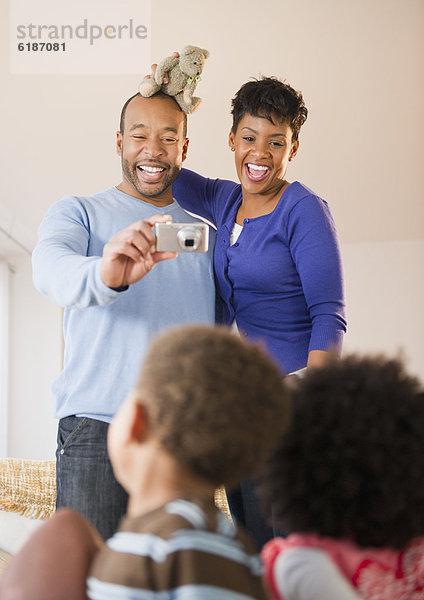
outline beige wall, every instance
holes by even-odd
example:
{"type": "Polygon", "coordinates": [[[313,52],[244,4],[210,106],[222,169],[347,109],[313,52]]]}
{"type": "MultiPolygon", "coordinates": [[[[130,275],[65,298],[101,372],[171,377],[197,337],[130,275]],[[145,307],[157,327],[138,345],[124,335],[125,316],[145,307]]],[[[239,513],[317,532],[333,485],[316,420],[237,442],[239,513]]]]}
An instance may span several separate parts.
{"type": "Polygon", "coordinates": [[[391,242],[350,243],[341,245],[346,279],[346,297],[349,327],[344,346],[344,351],[381,352],[402,356],[412,372],[424,382],[424,288],[422,275],[424,271],[424,240],[406,240],[391,242]]]}
{"type": "Polygon", "coordinates": [[[31,264],[28,256],[13,259],[14,267],[10,279],[10,294],[12,301],[10,307],[9,405],[9,429],[8,452],[9,456],[39,459],[54,458],[57,421],[53,417],[53,404],[50,394],[50,384],[60,370],[62,357],[61,323],[62,311],[39,294],[31,284],[31,264]]]}
{"type": "MultiPolygon", "coordinates": [[[[424,37],[424,3],[420,0],[264,0],[260,3],[247,0],[205,2],[164,0],[152,3],[152,57],[160,58],[190,42],[211,50],[198,91],[204,99],[202,108],[190,118],[189,131],[191,142],[187,166],[209,176],[236,177],[227,143],[230,99],[243,81],[260,74],[280,76],[302,91],[311,114],[302,131],[300,150],[289,176],[302,181],[327,199],[337,222],[344,257],[350,329],[346,341],[346,349],[396,351],[403,348],[412,368],[424,378],[423,316],[424,208],[421,188],[424,83],[423,73],[424,37]]],[[[119,181],[120,167],[113,148],[121,103],[136,90],[141,75],[52,76],[10,75],[8,68],[8,37],[7,2],[0,3],[0,62],[2,123],[0,201],[33,233],[48,207],[66,193],[93,193],[119,181]]],[[[35,301],[28,290],[27,299],[43,321],[42,334],[29,328],[26,341],[19,328],[28,309],[13,297],[11,387],[11,455],[46,455],[54,445],[52,429],[47,423],[52,402],[47,393],[61,353],[58,311],[46,301],[35,301]],[[37,420],[40,432],[47,428],[45,437],[30,443],[27,431],[37,420]],[[32,394],[27,386],[21,376],[31,382],[32,394]],[[30,336],[32,351],[27,350],[30,336]]],[[[12,287],[12,294],[31,288],[28,266],[22,267],[22,279],[12,287]]]]}

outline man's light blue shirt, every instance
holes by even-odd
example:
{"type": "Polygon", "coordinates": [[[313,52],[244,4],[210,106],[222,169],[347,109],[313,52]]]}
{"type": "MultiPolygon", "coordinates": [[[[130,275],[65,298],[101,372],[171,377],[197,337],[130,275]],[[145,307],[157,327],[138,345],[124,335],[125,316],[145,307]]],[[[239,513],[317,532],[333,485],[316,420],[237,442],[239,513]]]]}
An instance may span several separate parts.
{"type": "Polygon", "coordinates": [[[197,220],[184,211],[176,202],[160,208],[112,188],[90,197],[67,196],[50,208],[39,229],[39,241],[33,253],[33,275],[36,288],[55,303],[64,307],[64,333],[65,345],[64,368],[52,386],[55,403],[55,417],[60,418],[71,415],[84,416],[109,422],[134,383],[150,339],[163,330],[176,325],[191,323],[213,324],[215,320],[215,291],[212,259],[215,236],[211,229],[208,253],[180,253],[177,258],[160,262],[143,278],[124,291],[116,291],[106,286],[100,276],[101,259],[104,245],[116,234],[136,221],[148,218],[155,214],[170,214],[174,222],[189,222],[197,220]]]}

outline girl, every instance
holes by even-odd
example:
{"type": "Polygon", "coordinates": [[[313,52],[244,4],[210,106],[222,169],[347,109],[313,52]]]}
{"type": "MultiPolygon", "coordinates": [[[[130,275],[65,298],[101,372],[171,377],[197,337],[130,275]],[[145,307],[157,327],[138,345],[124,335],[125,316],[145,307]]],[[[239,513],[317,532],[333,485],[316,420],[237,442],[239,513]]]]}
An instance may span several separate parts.
{"type": "Polygon", "coordinates": [[[308,372],[303,380],[299,380],[293,393],[292,423],[264,476],[263,496],[273,504],[275,521],[292,535],[285,539],[277,538],[266,545],[263,551],[266,574],[273,600],[352,600],[358,598],[369,600],[403,600],[424,598],[424,395],[417,380],[406,374],[400,361],[352,356],[321,369],[308,372]]]}

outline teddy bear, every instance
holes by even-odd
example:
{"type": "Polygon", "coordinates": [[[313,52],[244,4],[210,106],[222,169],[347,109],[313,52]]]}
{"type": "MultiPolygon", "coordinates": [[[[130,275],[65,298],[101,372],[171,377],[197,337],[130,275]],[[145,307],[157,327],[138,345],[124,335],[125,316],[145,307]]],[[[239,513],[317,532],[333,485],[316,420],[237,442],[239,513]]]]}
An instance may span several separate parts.
{"type": "Polygon", "coordinates": [[[201,102],[201,98],[192,96],[200,77],[206,59],[209,55],[208,51],[195,46],[188,45],[184,47],[179,56],[170,56],[161,61],[158,65],[155,74],[150,78],[145,78],[141,83],[139,87],[140,94],[144,97],[150,97],[160,90],[175,99],[182,111],[188,114],[197,109],[201,102]],[[168,83],[163,83],[163,77],[167,72],[168,78],[168,83]]]}

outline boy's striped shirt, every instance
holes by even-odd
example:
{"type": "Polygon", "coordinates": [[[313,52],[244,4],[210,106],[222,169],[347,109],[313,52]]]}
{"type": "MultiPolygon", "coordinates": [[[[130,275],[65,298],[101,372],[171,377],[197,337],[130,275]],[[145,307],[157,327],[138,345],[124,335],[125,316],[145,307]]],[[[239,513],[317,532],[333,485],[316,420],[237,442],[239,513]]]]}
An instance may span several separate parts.
{"type": "Polygon", "coordinates": [[[244,534],[237,531],[227,518],[214,507],[213,502],[176,500],[148,514],[133,518],[125,517],[118,531],[107,543],[96,558],[88,580],[88,595],[91,600],[261,600],[266,600],[261,577],[262,565],[250,542],[244,534]]]}

